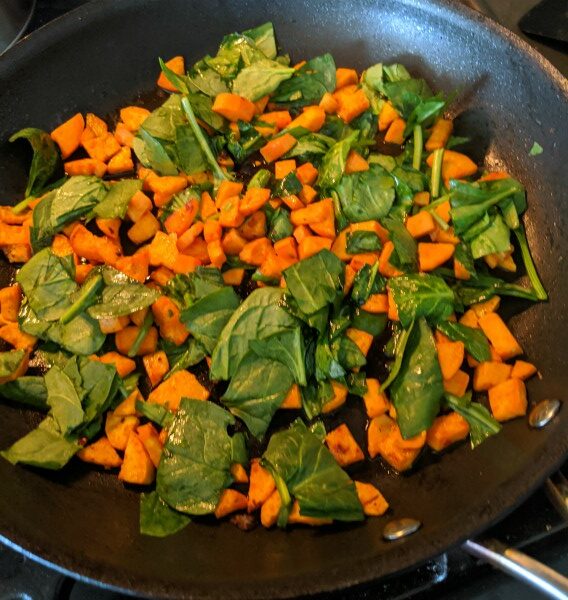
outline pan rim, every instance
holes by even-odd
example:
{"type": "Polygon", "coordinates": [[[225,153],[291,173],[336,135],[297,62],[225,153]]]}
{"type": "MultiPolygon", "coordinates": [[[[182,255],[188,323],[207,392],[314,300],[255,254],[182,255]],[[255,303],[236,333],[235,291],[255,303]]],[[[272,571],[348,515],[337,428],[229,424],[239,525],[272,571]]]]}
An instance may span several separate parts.
{"type": "MultiPolygon", "coordinates": [[[[83,582],[131,595],[142,594],[149,596],[184,598],[218,598],[222,592],[233,598],[266,598],[268,590],[271,598],[290,598],[301,594],[316,594],[369,583],[378,579],[377,570],[370,559],[363,559],[350,563],[349,572],[336,570],[327,573],[325,578],[316,578],[303,575],[288,581],[275,580],[267,585],[238,582],[229,590],[204,584],[190,589],[170,589],[165,582],[142,582],[138,588],[124,588],[125,578],[86,557],[79,560],[74,556],[56,555],[57,564],[48,558],[53,552],[30,548],[30,544],[0,523],[0,541],[43,565],[83,582]]],[[[386,560],[381,578],[416,566],[488,528],[505,517],[537,489],[551,472],[560,466],[568,452],[568,435],[564,434],[563,441],[558,434],[553,445],[551,438],[544,447],[547,470],[537,472],[521,485],[510,478],[492,495],[493,507],[489,506],[482,514],[472,514],[467,528],[462,521],[461,529],[469,531],[470,535],[461,537],[447,534],[431,542],[428,549],[424,549],[419,560],[414,557],[406,563],[401,559],[397,568],[393,568],[393,560],[386,560]],[[507,506],[506,511],[498,507],[504,502],[507,506]],[[511,504],[510,497],[515,497],[515,503],[511,504]]],[[[425,13],[434,13],[462,24],[474,25],[504,41],[543,71],[564,99],[568,103],[568,81],[551,63],[517,35],[487,17],[464,5],[454,3],[449,0],[402,0],[401,4],[419,9],[425,13]]],[[[30,35],[23,38],[0,58],[0,79],[19,69],[20,65],[67,36],[86,26],[92,21],[102,17],[109,7],[118,4],[112,0],[94,0],[45,25],[30,35]]],[[[153,0],[122,0],[120,10],[157,1],[153,0]]],[[[453,531],[449,525],[446,531],[453,531]]]]}

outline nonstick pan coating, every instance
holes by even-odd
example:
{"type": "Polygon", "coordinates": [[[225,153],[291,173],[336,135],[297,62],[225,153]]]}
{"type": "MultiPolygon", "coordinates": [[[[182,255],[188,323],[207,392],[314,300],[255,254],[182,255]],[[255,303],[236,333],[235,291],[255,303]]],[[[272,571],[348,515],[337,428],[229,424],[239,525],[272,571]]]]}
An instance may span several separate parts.
{"type": "MultiPolygon", "coordinates": [[[[537,265],[551,298],[549,303],[533,306],[511,303],[512,328],[543,375],[528,384],[531,399],[562,398],[568,388],[568,363],[565,349],[568,338],[567,217],[567,85],[558,72],[516,37],[468,9],[444,2],[352,0],[348,2],[284,1],[103,0],[83,7],[30,36],[0,59],[0,187],[3,203],[15,200],[23,189],[29,157],[21,146],[6,143],[10,133],[29,125],[49,130],[77,111],[107,114],[155,89],[157,58],[183,54],[189,63],[214,50],[222,35],[273,20],[280,45],[297,60],[330,51],[339,65],[362,68],[379,61],[399,61],[428,80],[434,88],[460,92],[454,109],[457,133],[472,137],[467,152],[487,166],[504,168],[528,187],[527,229],[537,265]],[[527,155],[535,140],[545,148],[538,158],[527,155]]],[[[501,433],[472,452],[465,444],[437,458],[422,459],[413,473],[391,477],[378,461],[354,474],[374,481],[392,504],[392,516],[414,516],[424,523],[414,536],[392,544],[381,540],[385,518],[369,520],[363,524],[319,529],[242,532],[229,523],[194,525],[164,541],[138,535],[138,492],[125,488],[116,478],[75,463],[61,472],[51,474],[0,462],[0,535],[12,544],[57,567],[106,584],[150,595],[195,598],[281,598],[343,588],[407,569],[476,534],[503,517],[532,492],[565,457],[568,449],[568,411],[564,410],[544,431],[530,431],[523,418],[506,425],[501,433]]],[[[4,405],[0,407],[0,447],[6,447],[35,424],[35,416],[4,405]]],[[[355,401],[350,402],[349,419],[363,421],[355,401]]]]}

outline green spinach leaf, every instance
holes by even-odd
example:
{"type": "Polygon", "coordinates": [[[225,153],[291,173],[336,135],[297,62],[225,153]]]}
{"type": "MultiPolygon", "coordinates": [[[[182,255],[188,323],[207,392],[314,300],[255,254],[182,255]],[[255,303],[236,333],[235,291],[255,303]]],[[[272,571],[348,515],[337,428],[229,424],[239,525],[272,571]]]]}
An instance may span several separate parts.
{"type": "Polygon", "coordinates": [[[175,510],[162,500],[156,491],[148,493],[142,493],[140,497],[140,534],[156,537],[165,537],[173,534],[185,528],[190,523],[190,517],[175,510]]]}
{"type": "Polygon", "coordinates": [[[53,178],[61,164],[60,154],[55,143],[51,138],[49,134],[37,128],[26,128],[17,132],[10,137],[8,141],[13,142],[19,139],[27,139],[31,146],[33,151],[33,156],[28,177],[28,181],[25,192],[25,197],[34,196],[39,196],[44,190],[49,181],[53,178]]]}
{"type": "MultiPolygon", "coordinates": [[[[353,131],[343,139],[337,142],[327,151],[323,157],[319,172],[318,178],[316,183],[318,187],[323,189],[332,188],[338,185],[344,174],[347,158],[349,152],[358,139],[359,135],[358,131],[353,131]]],[[[353,177],[360,174],[353,174],[348,177],[353,177]]]]}
{"type": "Polygon", "coordinates": [[[276,61],[268,59],[262,59],[255,62],[251,65],[242,69],[233,81],[232,88],[233,93],[237,94],[254,102],[277,89],[282,82],[291,78],[295,72],[294,68],[284,66],[276,61]]]}
{"type": "Polygon", "coordinates": [[[369,231],[355,231],[347,234],[347,243],[346,247],[347,253],[352,254],[372,252],[379,251],[381,248],[381,243],[379,238],[375,232],[369,231]]]}
{"type": "Polygon", "coordinates": [[[0,385],[0,397],[4,398],[16,403],[43,411],[48,409],[47,400],[47,390],[44,382],[44,378],[40,376],[22,376],[13,381],[8,382],[0,385]]]}
{"type": "Polygon", "coordinates": [[[282,332],[260,340],[251,340],[250,347],[258,357],[278,361],[287,366],[294,378],[294,381],[300,385],[307,385],[306,377],[305,360],[306,348],[305,350],[304,339],[300,326],[296,328],[282,332]]]}
{"type": "Polygon", "coordinates": [[[199,515],[213,512],[218,503],[221,492],[232,482],[230,467],[236,452],[243,453],[243,443],[242,434],[228,435],[227,427],[234,424],[234,417],[228,412],[211,402],[186,399],[182,400],[169,431],[157,473],[157,493],[169,506],[183,513],[199,515]]]}
{"type": "Polygon", "coordinates": [[[407,439],[415,436],[430,427],[440,408],[440,404],[444,391],[441,372],[437,357],[436,348],[433,335],[424,318],[419,318],[411,329],[407,339],[399,372],[390,385],[390,395],[397,412],[397,419],[403,438],[407,439]]]}
{"type": "Polygon", "coordinates": [[[482,362],[491,360],[491,356],[490,347],[487,339],[481,330],[473,328],[457,323],[449,321],[441,321],[436,323],[436,328],[453,341],[462,341],[468,353],[477,361],[482,362]]]}
{"type": "Polygon", "coordinates": [[[113,184],[104,199],[94,207],[93,212],[98,217],[107,219],[118,218],[123,219],[127,211],[129,202],[136,192],[142,189],[142,181],[138,179],[124,179],[113,184]]]}
{"type": "Polygon", "coordinates": [[[460,398],[446,393],[445,398],[447,406],[462,416],[468,423],[470,427],[470,439],[471,447],[474,448],[491,436],[500,432],[501,426],[499,422],[495,420],[486,407],[479,403],[471,401],[471,392],[460,398]]]}

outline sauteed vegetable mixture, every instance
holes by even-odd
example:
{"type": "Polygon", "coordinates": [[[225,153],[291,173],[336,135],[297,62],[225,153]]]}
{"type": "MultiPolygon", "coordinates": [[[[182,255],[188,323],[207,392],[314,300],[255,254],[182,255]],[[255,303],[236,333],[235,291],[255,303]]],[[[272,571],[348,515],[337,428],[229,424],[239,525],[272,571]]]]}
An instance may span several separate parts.
{"type": "Polygon", "coordinates": [[[12,348],[0,354],[0,396],[46,413],[38,426],[1,453],[9,462],[59,470],[74,458],[115,471],[124,483],[141,487],[141,533],[162,536],[181,530],[193,516],[213,514],[248,529],[258,516],[264,527],[351,521],[384,514],[389,505],[375,484],[351,479],[349,467],[367,459],[376,459],[374,482],[419,465],[422,452],[439,452],[469,437],[472,448],[500,431],[500,423],[524,415],[528,407],[524,381],[537,372],[497,311],[504,295],[535,301],[547,299],[529,252],[521,217],[526,208],[524,186],[505,172],[484,173],[459,147],[469,140],[454,135],[452,120],[444,116],[449,100],[398,64],[375,64],[362,72],[337,66],[329,53],[293,65],[287,55],[279,55],[271,23],[223,38],[216,56],[207,55],[188,70],[181,55],[161,64],[160,105],[154,110],[128,105],[105,121],[92,113],[73,115],[50,133],[31,128],[17,132],[10,141],[26,139],[34,151],[24,201],[0,208],[0,247],[16,268],[13,283],[0,291],[0,338],[12,348]],[[340,417],[346,404],[359,407],[368,417],[367,431],[357,431],[340,417]],[[502,273],[515,273],[520,259],[528,276],[527,287],[512,283],[502,273]]]}

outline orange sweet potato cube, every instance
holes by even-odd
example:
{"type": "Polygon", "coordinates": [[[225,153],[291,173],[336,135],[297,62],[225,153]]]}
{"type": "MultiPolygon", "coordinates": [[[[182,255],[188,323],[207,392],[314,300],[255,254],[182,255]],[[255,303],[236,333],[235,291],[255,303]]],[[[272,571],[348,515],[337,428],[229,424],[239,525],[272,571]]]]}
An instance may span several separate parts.
{"type": "Polygon", "coordinates": [[[521,379],[511,378],[488,390],[489,403],[494,417],[499,421],[505,421],[525,415],[527,410],[527,401],[525,384],[521,379]]]}
{"type": "Polygon", "coordinates": [[[364,454],[351,433],[347,425],[342,424],[327,434],[325,438],[326,443],[330,451],[340,466],[345,467],[357,462],[364,460],[364,454]]]}

